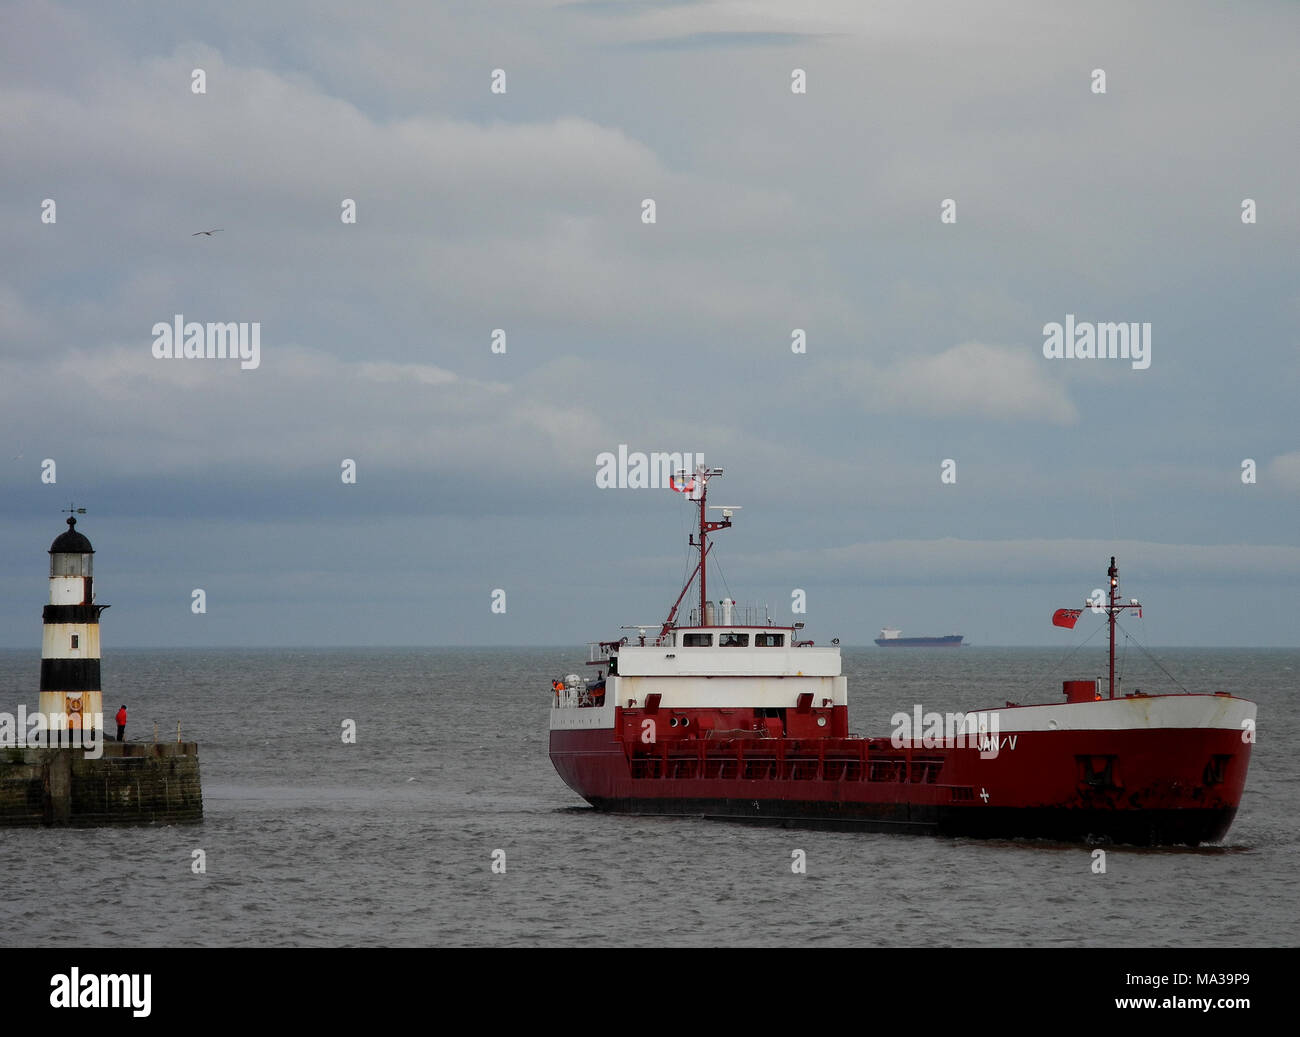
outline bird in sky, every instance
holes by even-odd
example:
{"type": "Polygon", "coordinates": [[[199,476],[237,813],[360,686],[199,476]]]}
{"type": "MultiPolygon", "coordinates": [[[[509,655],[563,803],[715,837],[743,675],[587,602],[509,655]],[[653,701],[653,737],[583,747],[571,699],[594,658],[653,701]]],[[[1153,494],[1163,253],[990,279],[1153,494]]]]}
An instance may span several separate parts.
{"type": "Polygon", "coordinates": [[[216,228],[216,229],[194,232],[191,236],[205,235],[210,236],[223,230],[223,228],[216,228]]]}

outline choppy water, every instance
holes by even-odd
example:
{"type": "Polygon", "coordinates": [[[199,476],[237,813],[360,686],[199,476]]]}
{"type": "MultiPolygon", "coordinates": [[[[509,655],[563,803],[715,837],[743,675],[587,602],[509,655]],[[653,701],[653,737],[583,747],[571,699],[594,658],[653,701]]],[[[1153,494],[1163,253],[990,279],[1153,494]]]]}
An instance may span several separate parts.
{"type": "MultiPolygon", "coordinates": [[[[1293,945],[1300,919],[1293,882],[1300,839],[1300,765],[1295,757],[1300,650],[1174,650],[1160,659],[1191,691],[1232,690],[1259,703],[1259,736],[1241,809],[1224,846],[1187,850],[1107,849],[1107,874],[1093,875],[1089,847],[763,828],[737,823],[597,814],[567,789],[548,762],[546,722],[550,677],[579,669],[579,649],[111,651],[104,662],[105,712],[129,704],[129,737],[175,737],[176,719],[200,746],[207,820],[199,826],[129,829],[0,831],[0,946],[551,945],[1293,945]],[[346,746],[339,737],[345,717],[357,722],[358,744],[346,746]],[[807,853],[807,875],[790,871],[795,848],[807,853]],[[190,871],[195,848],[206,851],[206,875],[190,871]],[[495,849],[506,852],[506,874],[490,871],[495,849]],[[51,913],[52,899],[66,898],[70,911],[51,913]]],[[[1077,656],[1063,669],[1059,652],[1033,649],[883,650],[844,649],[853,731],[887,735],[890,715],[915,703],[940,711],[1059,699],[1060,679],[1104,672],[1102,653],[1077,656]]],[[[39,653],[0,650],[0,710],[35,705],[39,653]]],[[[1173,690],[1151,665],[1129,656],[1126,690],[1173,690]]]]}

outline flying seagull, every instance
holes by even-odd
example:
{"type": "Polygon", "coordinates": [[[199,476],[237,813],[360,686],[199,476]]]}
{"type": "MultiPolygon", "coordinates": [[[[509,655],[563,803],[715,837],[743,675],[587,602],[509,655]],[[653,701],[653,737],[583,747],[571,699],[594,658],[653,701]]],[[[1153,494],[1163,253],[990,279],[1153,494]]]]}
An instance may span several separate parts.
{"type": "Polygon", "coordinates": [[[223,230],[223,228],[217,228],[215,229],[197,232],[194,232],[191,236],[205,235],[210,236],[223,230]]]}

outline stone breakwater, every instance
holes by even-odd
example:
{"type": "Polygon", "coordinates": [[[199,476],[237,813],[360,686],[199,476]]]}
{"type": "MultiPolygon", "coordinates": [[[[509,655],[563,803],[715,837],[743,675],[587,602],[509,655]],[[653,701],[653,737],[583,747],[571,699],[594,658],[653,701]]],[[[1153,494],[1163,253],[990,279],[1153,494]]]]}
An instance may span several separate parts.
{"type": "Polygon", "coordinates": [[[59,748],[0,748],[0,827],[53,825],[86,826],[195,823],[202,821],[203,813],[197,742],[142,743],[144,742],[105,742],[102,756],[91,760],[83,749],[59,748]]]}

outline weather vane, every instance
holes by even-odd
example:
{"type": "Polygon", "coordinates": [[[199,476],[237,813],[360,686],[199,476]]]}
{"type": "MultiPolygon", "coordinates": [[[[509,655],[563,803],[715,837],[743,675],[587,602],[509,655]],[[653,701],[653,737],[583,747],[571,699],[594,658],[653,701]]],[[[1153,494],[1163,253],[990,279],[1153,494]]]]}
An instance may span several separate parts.
{"type": "Polygon", "coordinates": [[[86,508],[76,508],[71,501],[68,509],[62,509],[62,511],[71,514],[86,514],[86,508]]]}

